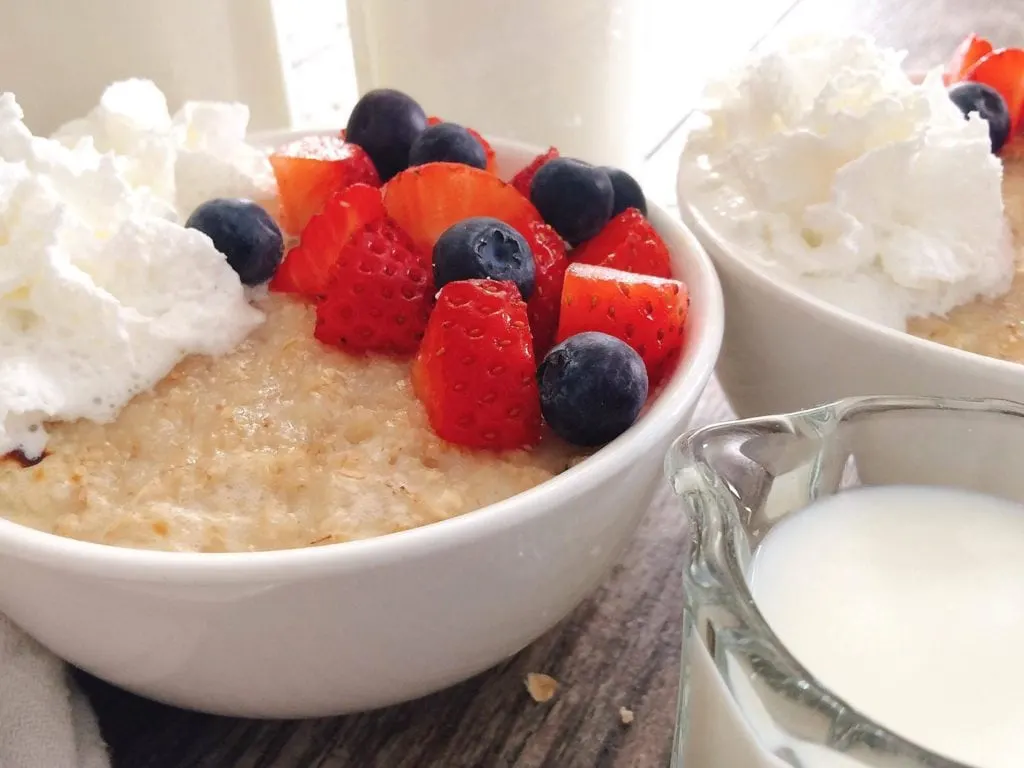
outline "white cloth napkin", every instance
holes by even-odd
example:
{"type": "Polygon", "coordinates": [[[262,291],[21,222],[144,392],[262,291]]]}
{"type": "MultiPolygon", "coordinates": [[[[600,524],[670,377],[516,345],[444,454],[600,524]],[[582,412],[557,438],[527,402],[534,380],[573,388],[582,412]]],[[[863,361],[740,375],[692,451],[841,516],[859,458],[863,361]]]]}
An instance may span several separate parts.
{"type": "Polygon", "coordinates": [[[66,665],[26,635],[0,613],[0,768],[109,768],[110,762],[95,716],[87,699],[70,678],[66,665]]]}

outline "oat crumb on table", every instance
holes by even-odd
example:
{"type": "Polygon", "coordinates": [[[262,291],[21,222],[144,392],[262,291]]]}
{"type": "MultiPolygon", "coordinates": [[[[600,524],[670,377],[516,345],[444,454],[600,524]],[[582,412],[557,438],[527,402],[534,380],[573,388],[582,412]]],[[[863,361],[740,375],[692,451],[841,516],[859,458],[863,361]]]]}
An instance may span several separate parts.
{"type": "Polygon", "coordinates": [[[619,715],[621,722],[625,725],[629,725],[633,723],[634,719],[634,713],[632,710],[625,707],[619,707],[619,715]]]}
{"type": "Polygon", "coordinates": [[[535,702],[542,703],[550,701],[555,695],[559,686],[558,682],[553,678],[545,674],[535,673],[530,673],[526,675],[525,683],[526,689],[535,702]]]}

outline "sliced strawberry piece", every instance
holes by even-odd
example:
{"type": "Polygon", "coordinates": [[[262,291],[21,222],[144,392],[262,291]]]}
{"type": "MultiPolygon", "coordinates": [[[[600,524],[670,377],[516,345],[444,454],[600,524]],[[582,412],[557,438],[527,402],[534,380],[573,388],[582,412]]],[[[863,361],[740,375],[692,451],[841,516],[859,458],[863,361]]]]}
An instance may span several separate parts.
{"type": "Polygon", "coordinates": [[[356,145],[347,143],[339,136],[309,136],[287,144],[270,155],[270,160],[278,184],[284,229],[292,234],[299,234],[312,216],[319,212],[329,197],[337,191],[356,183],[377,187],[381,184],[379,176],[368,154],[356,145]]]}
{"type": "Polygon", "coordinates": [[[993,51],[993,46],[988,40],[971,33],[960,44],[955,51],[951,59],[947,64],[944,74],[944,80],[947,86],[963,80],[971,68],[984,57],[993,51]]]}
{"type": "MultiPolygon", "coordinates": [[[[481,134],[474,129],[467,126],[464,126],[469,133],[480,143],[484,150],[487,161],[486,170],[491,173],[496,173],[497,169],[496,154],[492,146],[485,140],[481,134]]],[[[445,122],[442,118],[434,116],[427,117],[427,127],[445,122]]]]}
{"type": "Polygon", "coordinates": [[[1024,115],[1024,49],[1010,48],[995,51],[985,56],[968,71],[964,79],[985,84],[999,92],[1007,105],[1011,120],[1011,137],[1021,125],[1021,120],[1024,115]]]}
{"type": "Polygon", "coordinates": [[[599,266],[574,263],[567,270],[563,289],[557,338],[559,342],[580,332],[599,331],[621,339],[638,352],[645,363],[651,383],[656,383],[664,372],[666,362],[681,349],[689,304],[689,295],[686,285],[680,281],[635,274],[599,266]]]}
{"type": "Polygon", "coordinates": [[[486,170],[493,174],[497,173],[497,167],[496,154],[494,149],[484,137],[473,128],[466,127],[466,130],[480,143],[484,150],[487,161],[486,170]]]}
{"type": "Polygon", "coordinates": [[[318,304],[315,337],[325,343],[353,352],[375,351],[410,355],[417,350],[429,317],[432,292],[430,273],[430,256],[417,247],[395,222],[385,218],[370,222],[352,236],[341,250],[332,269],[324,300],[318,304]]]}
{"type": "Polygon", "coordinates": [[[530,198],[530,189],[534,177],[539,169],[550,160],[559,157],[559,151],[554,147],[550,147],[546,152],[536,157],[525,167],[515,174],[511,181],[512,186],[528,199],[530,198]]]}
{"type": "Polygon", "coordinates": [[[486,216],[497,218],[525,234],[532,222],[541,222],[541,217],[532,204],[513,188],[489,172],[465,165],[452,163],[429,163],[402,171],[384,186],[384,206],[388,215],[399,223],[419,246],[430,252],[439,236],[452,225],[469,217],[486,216]]]}
{"type": "Polygon", "coordinates": [[[534,344],[535,359],[541,360],[554,343],[558,322],[558,318],[565,272],[570,263],[566,254],[566,245],[559,235],[547,224],[533,222],[527,232],[523,233],[533,252],[536,271],[535,289],[527,303],[528,312],[534,344]]]}
{"type": "Polygon", "coordinates": [[[337,192],[328,199],[321,212],[312,217],[303,231],[299,244],[289,251],[270,284],[270,290],[285,293],[297,293],[311,298],[321,296],[326,289],[332,269],[342,249],[353,235],[367,224],[384,217],[385,213],[379,189],[361,184],[355,184],[337,192]]]}
{"type": "Polygon", "coordinates": [[[536,444],[540,437],[541,414],[535,363],[526,307],[514,283],[489,280],[465,280],[446,284],[440,291],[412,370],[414,390],[424,405],[432,428],[441,439],[470,448],[517,449],[536,444]]]}
{"type": "Polygon", "coordinates": [[[288,262],[291,256],[296,249],[294,247],[285,253],[284,260],[269,283],[268,288],[271,292],[280,293],[298,294],[301,295],[300,282],[295,278],[299,270],[289,266],[288,262]]]}
{"type": "Polygon", "coordinates": [[[573,262],[603,266],[628,272],[666,278],[672,277],[670,255],[667,246],[644,215],[636,208],[629,208],[612,219],[595,237],[572,251],[573,262]]]}

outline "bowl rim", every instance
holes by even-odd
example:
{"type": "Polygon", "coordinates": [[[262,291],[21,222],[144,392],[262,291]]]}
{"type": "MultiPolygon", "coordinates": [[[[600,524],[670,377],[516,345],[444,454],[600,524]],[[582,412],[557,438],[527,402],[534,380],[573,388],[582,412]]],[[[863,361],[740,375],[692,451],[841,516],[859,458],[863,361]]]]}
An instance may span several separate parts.
{"type": "Polygon", "coordinates": [[[1024,379],[1024,364],[1012,362],[949,346],[895,329],[827,302],[801,287],[790,284],[773,276],[759,264],[755,253],[749,248],[730,242],[719,230],[712,226],[698,205],[689,198],[687,186],[684,181],[684,154],[692,124],[702,113],[697,109],[680,129],[684,131],[684,140],[677,171],[676,188],[678,210],[683,223],[695,234],[715,261],[726,262],[728,266],[737,269],[780,298],[803,306],[809,311],[823,316],[836,325],[846,325],[863,336],[873,336],[891,348],[902,348],[907,354],[932,356],[936,362],[948,366],[971,366],[985,375],[1001,379],[1010,378],[1024,379]]]}
{"type": "MultiPolygon", "coordinates": [[[[299,578],[321,573],[344,573],[458,547],[557,509],[635,461],[661,439],[669,444],[670,433],[699,398],[713,373],[724,332],[724,305],[721,288],[713,263],[697,237],[680,220],[650,201],[648,215],[654,227],[682,244],[688,254],[680,258],[670,245],[673,260],[686,258],[693,272],[684,277],[692,292],[701,295],[700,314],[693,326],[699,330],[689,343],[688,365],[679,365],[647,412],[623,435],[574,467],[522,493],[464,514],[411,529],[370,538],[302,548],[250,552],[204,553],[138,549],[78,540],[35,529],[0,517],[0,555],[58,567],[63,571],[100,571],[107,576],[145,582],[177,583],[193,581],[235,583],[249,579],[299,578]]],[[[255,145],[280,144],[311,135],[337,134],[337,128],[264,131],[249,136],[255,145]]],[[[543,147],[487,136],[499,155],[518,154],[531,157],[544,153],[543,147]]]]}

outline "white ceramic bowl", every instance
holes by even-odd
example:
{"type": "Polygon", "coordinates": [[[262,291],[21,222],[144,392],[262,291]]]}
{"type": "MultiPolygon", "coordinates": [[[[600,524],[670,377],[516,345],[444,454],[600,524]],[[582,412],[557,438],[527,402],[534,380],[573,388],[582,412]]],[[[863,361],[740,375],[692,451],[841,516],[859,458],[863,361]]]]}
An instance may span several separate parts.
{"type": "MultiPolygon", "coordinates": [[[[722,295],[712,265],[694,237],[667,213],[651,205],[650,218],[670,247],[675,271],[690,285],[692,304],[685,357],[658,400],[631,430],[589,459],[548,482],[508,500],[450,520],[379,538],[301,550],[232,554],[164,553],[109,547],[58,537],[0,520],[0,609],[60,656],[99,677],[152,699],[214,713],[261,717],[320,716],[379,707],[427,694],[473,675],[514,654],[558,622],[601,582],[629,540],[660,481],[663,458],[671,441],[684,429],[713,370],[723,331],[722,295]]],[[[541,150],[496,140],[499,163],[507,177],[541,150]]],[[[276,134],[263,139],[278,144],[298,134],[276,134]]]]}
{"type": "Polygon", "coordinates": [[[1024,400],[1024,366],[974,354],[902,333],[844,311],[804,291],[778,281],[717,233],[697,208],[689,203],[682,182],[676,186],[681,217],[702,242],[715,264],[722,286],[726,309],[726,327],[716,375],[732,407],[741,418],[796,411],[857,395],[913,395],[1024,400]]]}

